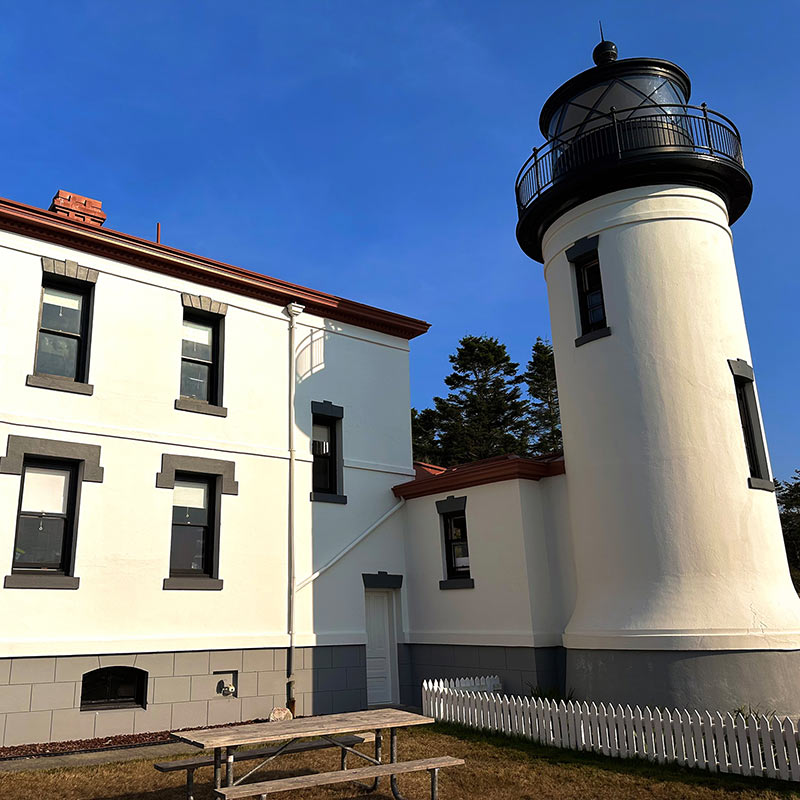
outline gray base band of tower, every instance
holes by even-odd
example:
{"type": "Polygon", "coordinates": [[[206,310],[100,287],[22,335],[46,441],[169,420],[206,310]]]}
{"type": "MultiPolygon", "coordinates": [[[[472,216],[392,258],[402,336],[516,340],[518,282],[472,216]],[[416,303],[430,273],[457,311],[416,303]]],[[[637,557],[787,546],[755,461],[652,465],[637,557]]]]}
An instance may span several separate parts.
{"type": "Polygon", "coordinates": [[[728,712],[743,708],[763,713],[775,712],[780,716],[800,717],[800,651],[685,651],[585,650],[569,649],[566,655],[566,689],[573,692],[576,699],[619,704],[728,712]]]}

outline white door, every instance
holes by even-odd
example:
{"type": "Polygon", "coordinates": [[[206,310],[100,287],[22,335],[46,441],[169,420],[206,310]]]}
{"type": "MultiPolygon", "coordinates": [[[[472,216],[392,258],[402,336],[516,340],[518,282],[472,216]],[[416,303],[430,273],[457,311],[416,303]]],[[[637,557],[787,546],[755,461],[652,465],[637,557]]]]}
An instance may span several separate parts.
{"type": "Polygon", "coordinates": [[[366,651],[368,705],[393,703],[393,674],[396,656],[393,645],[394,641],[393,629],[392,596],[390,591],[365,591],[367,644],[366,651]]]}

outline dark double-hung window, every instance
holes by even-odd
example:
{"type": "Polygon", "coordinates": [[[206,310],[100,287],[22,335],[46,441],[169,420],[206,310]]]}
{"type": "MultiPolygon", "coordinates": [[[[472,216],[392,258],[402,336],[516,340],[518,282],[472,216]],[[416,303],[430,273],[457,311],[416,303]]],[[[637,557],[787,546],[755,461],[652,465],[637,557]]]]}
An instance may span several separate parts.
{"type": "Polygon", "coordinates": [[[40,318],[34,371],[36,375],[55,376],[78,382],[86,382],[88,371],[89,327],[92,284],[69,283],[46,280],[42,287],[40,318]]]}
{"type": "Polygon", "coordinates": [[[26,459],[24,463],[12,569],[16,572],[28,571],[47,572],[64,575],[70,572],[73,549],[77,485],[77,463],[51,460],[26,459]]]}
{"type": "Polygon", "coordinates": [[[343,492],[342,439],[342,421],[344,414],[344,409],[329,402],[312,402],[312,425],[311,446],[313,463],[312,468],[312,489],[311,500],[338,503],[346,503],[346,497],[343,492]]]}
{"type": "Polygon", "coordinates": [[[219,388],[220,388],[219,321],[186,312],[183,323],[182,354],[180,392],[182,397],[191,398],[211,404],[220,405],[219,388]]]}
{"type": "Polygon", "coordinates": [[[216,477],[181,473],[176,473],[173,494],[171,547],[170,558],[170,575],[176,577],[211,576],[213,571],[216,500],[216,477]]]}
{"type": "Polygon", "coordinates": [[[447,576],[449,580],[470,578],[469,552],[467,538],[466,516],[464,512],[452,512],[442,516],[444,532],[445,559],[447,576]]]}
{"type": "Polygon", "coordinates": [[[579,346],[611,334],[611,330],[608,326],[598,252],[597,248],[599,236],[585,238],[577,242],[566,251],[566,258],[573,266],[574,270],[580,334],[575,341],[575,346],[579,346]]]}

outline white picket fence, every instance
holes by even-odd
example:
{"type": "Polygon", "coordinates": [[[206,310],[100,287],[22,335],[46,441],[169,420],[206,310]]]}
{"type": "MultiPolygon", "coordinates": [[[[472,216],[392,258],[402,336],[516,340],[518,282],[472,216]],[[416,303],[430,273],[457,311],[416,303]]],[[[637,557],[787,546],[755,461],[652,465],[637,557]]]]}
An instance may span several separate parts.
{"type": "Polygon", "coordinates": [[[800,760],[798,732],[792,720],[716,712],[636,708],[581,702],[512,697],[499,693],[500,681],[495,676],[486,678],[424,681],[422,695],[423,713],[439,720],[524,738],[543,744],[625,758],[638,757],[661,763],[673,763],[727,773],[800,781],[800,760]],[[457,685],[465,680],[470,686],[457,685]]]}

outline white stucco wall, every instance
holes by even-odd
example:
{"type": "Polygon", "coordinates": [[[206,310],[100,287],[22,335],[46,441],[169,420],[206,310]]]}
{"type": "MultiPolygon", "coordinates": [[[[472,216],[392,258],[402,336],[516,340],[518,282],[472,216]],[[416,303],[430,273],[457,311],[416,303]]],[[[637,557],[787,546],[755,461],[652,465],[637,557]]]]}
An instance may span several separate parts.
{"type": "Polygon", "coordinates": [[[711,192],[676,185],[616,191],[576,207],[553,224],[544,238],[545,267],[561,405],[577,583],[576,605],[563,640],[568,647],[670,649],[800,648],[800,602],[789,578],[774,494],[748,488],[748,465],[728,358],[751,361],[724,202],[711,192]],[[573,272],[564,251],[582,237],[599,235],[598,251],[610,336],[575,348],[574,339],[580,335],[573,272]]]}
{"type": "Polygon", "coordinates": [[[408,625],[407,642],[476,645],[535,646],[560,645],[564,617],[558,586],[560,575],[550,539],[554,531],[546,530],[546,520],[552,515],[544,485],[559,478],[548,478],[541,481],[509,480],[411,499],[406,504],[406,541],[408,625]],[[443,535],[435,503],[450,495],[467,497],[466,514],[471,576],[474,580],[474,588],[441,590],[438,583],[444,578],[443,535]]]}
{"type": "MultiPolygon", "coordinates": [[[[7,434],[101,445],[104,482],[82,484],[75,571],[81,583],[78,590],[0,589],[0,656],[16,656],[278,646],[286,646],[289,324],[280,307],[17,235],[0,232],[0,336],[7,345],[0,349],[0,453],[5,454],[7,434]],[[219,576],[225,582],[222,591],[163,591],[161,582],[168,576],[172,492],[154,487],[163,452],[235,461],[239,494],[222,496],[219,576]],[[26,375],[33,371],[43,256],[71,260],[100,271],[95,291],[89,376],[95,394],[85,396],[25,386],[26,375]],[[175,410],[180,370],[182,291],[210,296],[229,305],[225,323],[224,398],[229,416],[222,418],[175,410]]],[[[297,321],[297,575],[300,580],[348,544],[397,502],[390,487],[409,478],[411,469],[407,341],[377,332],[304,314],[297,321]],[[344,505],[311,503],[310,401],[328,400],[343,407],[344,505]]],[[[297,597],[297,645],[364,642],[363,571],[404,572],[401,524],[395,517],[297,597]]],[[[20,477],[0,474],[0,580],[11,571],[20,477]]]]}

